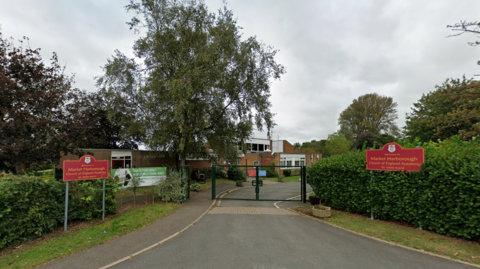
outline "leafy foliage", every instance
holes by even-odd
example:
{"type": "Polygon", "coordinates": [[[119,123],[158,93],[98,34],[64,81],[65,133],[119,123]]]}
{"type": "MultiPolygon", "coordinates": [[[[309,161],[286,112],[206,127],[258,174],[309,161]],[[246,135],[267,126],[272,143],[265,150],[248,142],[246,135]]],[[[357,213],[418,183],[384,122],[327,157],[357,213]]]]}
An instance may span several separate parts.
{"type": "MultiPolygon", "coordinates": [[[[78,148],[84,147],[93,148],[136,148],[136,142],[127,136],[122,142],[118,135],[121,128],[117,123],[108,119],[102,95],[96,93],[88,94],[75,88],[73,78],[64,74],[64,68],[60,66],[57,55],[52,55],[50,66],[45,65],[40,55],[40,49],[25,48],[22,42],[29,41],[26,37],[17,47],[11,42],[3,38],[0,31],[0,169],[12,170],[19,174],[29,171],[49,168],[60,159],[61,151],[80,154],[78,148]]],[[[115,113],[122,114],[125,110],[119,110],[115,113]]]]}
{"type": "Polygon", "coordinates": [[[246,181],[246,178],[245,173],[242,169],[237,166],[233,165],[235,166],[230,167],[227,172],[228,179],[233,180],[237,182],[242,182],[246,181]]]}
{"type": "Polygon", "coordinates": [[[321,140],[319,141],[313,140],[309,142],[303,142],[300,148],[299,153],[311,154],[318,153],[325,153],[326,140],[321,140]]]}
{"type": "MultiPolygon", "coordinates": [[[[0,248],[13,243],[20,243],[53,232],[54,229],[64,221],[65,189],[65,185],[57,181],[47,181],[39,177],[15,176],[8,174],[0,180],[0,248]]],[[[103,185],[101,180],[87,181],[71,182],[69,202],[69,220],[88,220],[102,215],[102,197],[103,185]]],[[[114,195],[117,189],[117,183],[109,180],[106,186],[106,214],[116,213],[116,201],[114,195]]]]}
{"type": "Polygon", "coordinates": [[[130,135],[122,135],[122,127],[118,121],[118,117],[129,117],[129,111],[125,108],[119,107],[115,113],[117,116],[110,119],[108,113],[104,97],[101,93],[96,92],[92,93],[76,90],[72,90],[69,95],[72,101],[65,105],[64,128],[68,135],[69,148],[89,148],[112,149],[138,149],[138,144],[141,139],[141,133],[137,132],[130,135]]]}
{"type": "Polygon", "coordinates": [[[339,132],[345,135],[349,141],[353,141],[353,135],[360,135],[369,133],[375,135],[382,133],[389,134],[393,136],[399,136],[399,129],[394,121],[398,118],[397,113],[397,103],[395,103],[391,97],[381,96],[376,93],[362,95],[358,98],[353,100],[352,104],[341,113],[338,122],[340,128],[339,132]]]}
{"type": "MultiPolygon", "coordinates": [[[[53,162],[59,158],[61,152],[65,145],[59,142],[65,140],[67,135],[62,129],[62,109],[67,99],[67,94],[72,86],[73,79],[63,74],[63,68],[59,65],[57,55],[53,53],[50,67],[44,64],[40,55],[39,49],[23,48],[23,41],[20,42],[20,47],[15,47],[13,43],[3,39],[0,31],[0,83],[1,87],[0,96],[0,160],[5,164],[16,167],[17,173],[22,173],[26,166],[39,162],[53,162]]],[[[24,41],[29,41],[25,37],[24,41]]]]}
{"type": "Polygon", "coordinates": [[[195,183],[191,185],[190,184],[190,189],[191,191],[195,191],[197,192],[201,190],[202,189],[202,185],[201,187],[200,183],[195,183]]]}
{"type": "MultiPolygon", "coordinates": [[[[88,220],[95,218],[100,218],[102,214],[103,184],[103,179],[98,179],[100,180],[74,181],[70,182],[69,199],[69,219],[88,220]]],[[[115,195],[118,190],[118,182],[112,178],[107,178],[105,186],[105,214],[111,214],[116,213],[116,200],[115,195]]],[[[63,190],[65,189],[64,184],[62,184],[63,190]]]]}
{"type": "Polygon", "coordinates": [[[145,141],[149,148],[174,155],[179,154],[183,164],[186,157],[206,155],[205,147],[207,143],[221,156],[230,156],[232,152],[237,153],[235,147],[238,143],[242,144],[251,134],[254,125],[261,131],[265,126],[268,132],[273,125],[273,117],[270,111],[270,79],[279,79],[284,72],[284,67],[274,62],[275,50],[258,42],[253,36],[242,41],[241,34],[231,11],[224,8],[216,15],[208,11],[203,1],[169,1],[165,0],[133,1],[126,8],[136,14],[129,23],[130,27],[146,34],[136,41],[134,47],[135,59],[129,59],[118,50],[104,67],[105,74],[97,80],[97,85],[105,94],[111,116],[119,121],[130,135],[139,130],[145,135],[145,141]],[[120,105],[128,108],[134,118],[126,118],[120,115],[113,115],[120,105]]]}
{"type": "Polygon", "coordinates": [[[431,141],[444,140],[458,134],[462,140],[468,140],[475,136],[480,135],[480,82],[464,79],[447,79],[441,86],[437,86],[436,90],[425,95],[416,103],[415,103],[411,113],[407,114],[405,132],[410,139],[419,138],[423,142],[431,141]]]}
{"type": "Polygon", "coordinates": [[[188,188],[188,184],[185,184],[182,180],[180,172],[175,169],[169,169],[165,180],[159,183],[159,195],[162,201],[167,202],[180,203],[184,202],[186,198],[186,194],[189,190],[188,188]]]}
{"type": "Polygon", "coordinates": [[[289,177],[291,175],[292,171],[293,170],[287,169],[285,169],[282,171],[284,176],[287,177],[289,177]]]}
{"type": "MultiPolygon", "coordinates": [[[[227,173],[223,168],[223,166],[217,166],[215,169],[215,174],[217,179],[220,178],[227,178],[227,173]]],[[[200,173],[202,173],[205,175],[206,179],[211,179],[212,177],[212,167],[202,167],[204,168],[200,168],[200,173]]]]}
{"type": "MultiPolygon", "coordinates": [[[[422,144],[425,149],[425,162],[420,172],[408,172],[366,171],[365,152],[354,151],[324,159],[308,168],[311,185],[317,196],[334,208],[341,210],[368,215],[372,206],[375,218],[405,222],[415,225],[421,224],[423,228],[442,234],[474,240],[480,240],[480,204],[478,200],[480,193],[478,181],[480,177],[480,144],[476,141],[464,142],[456,138],[449,142],[422,144]]],[[[403,147],[407,148],[415,145],[403,142],[403,147]]]]}
{"type": "Polygon", "coordinates": [[[346,152],[350,150],[351,146],[351,144],[346,138],[343,134],[337,132],[329,135],[325,145],[325,149],[323,153],[324,156],[327,157],[332,155],[341,154],[346,152]]]}
{"type": "Polygon", "coordinates": [[[276,169],[275,166],[276,165],[274,161],[271,161],[270,166],[272,166],[265,169],[266,171],[266,176],[269,177],[278,177],[278,174],[275,169],[276,169]]]}

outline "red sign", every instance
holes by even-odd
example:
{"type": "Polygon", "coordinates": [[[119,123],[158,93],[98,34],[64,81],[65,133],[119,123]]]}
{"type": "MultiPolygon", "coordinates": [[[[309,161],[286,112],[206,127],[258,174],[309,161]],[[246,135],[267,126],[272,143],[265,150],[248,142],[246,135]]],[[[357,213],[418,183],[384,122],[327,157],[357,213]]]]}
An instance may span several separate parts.
{"type": "Polygon", "coordinates": [[[90,155],[85,155],[78,161],[64,161],[63,166],[63,181],[84,180],[90,180],[104,178],[108,178],[108,166],[109,162],[107,160],[101,161],[96,161],[94,157],[90,155]]]}
{"type": "Polygon", "coordinates": [[[366,154],[367,170],[395,171],[407,171],[407,172],[420,170],[421,166],[424,162],[424,148],[416,148],[402,149],[400,145],[396,143],[388,143],[380,150],[366,150],[366,154]]]}
{"type": "Polygon", "coordinates": [[[256,176],[256,170],[249,170],[248,173],[249,176],[251,177],[256,176]]]}
{"type": "Polygon", "coordinates": [[[270,159],[266,159],[265,162],[266,163],[270,163],[272,161],[270,159]]]}

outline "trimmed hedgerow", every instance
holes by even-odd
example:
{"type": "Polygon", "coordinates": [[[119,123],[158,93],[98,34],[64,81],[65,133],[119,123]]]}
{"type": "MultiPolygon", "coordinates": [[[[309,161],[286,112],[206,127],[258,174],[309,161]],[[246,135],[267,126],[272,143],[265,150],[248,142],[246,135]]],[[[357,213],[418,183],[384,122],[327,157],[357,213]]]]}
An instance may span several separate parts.
{"type": "Polygon", "coordinates": [[[479,141],[464,142],[455,138],[451,141],[437,144],[431,143],[422,145],[425,149],[425,162],[422,166],[422,170],[417,172],[406,172],[366,171],[365,151],[349,152],[345,154],[332,156],[324,159],[308,168],[311,185],[317,195],[325,202],[335,209],[357,213],[369,216],[372,208],[376,219],[393,220],[410,223],[438,233],[473,240],[480,240],[480,145],[479,141]]]}
{"type": "MultiPolygon", "coordinates": [[[[20,243],[53,232],[56,227],[64,223],[65,195],[65,183],[54,181],[48,181],[39,177],[18,176],[8,175],[0,180],[0,248],[11,244],[20,243]]],[[[102,195],[103,187],[102,180],[89,181],[71,182],[69,192],[69,220],[88,220],[94,217],[100,217],[102,213],[102,195]]],[[[109,180],[106,185],[106,214],[116,213],[116,201],[114,195],[117,189],[117,185],[113,180],[109,180]]]]}

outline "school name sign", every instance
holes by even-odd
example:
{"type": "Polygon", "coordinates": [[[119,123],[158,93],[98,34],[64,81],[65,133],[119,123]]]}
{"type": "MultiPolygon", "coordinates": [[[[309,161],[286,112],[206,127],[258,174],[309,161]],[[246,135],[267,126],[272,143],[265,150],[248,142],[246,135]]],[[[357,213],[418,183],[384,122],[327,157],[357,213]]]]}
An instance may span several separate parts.
{"type": "Polygon", "coordinates": [[[63,166],[63,181],[86,180],[91,180],[104,178],[108,178],[109,175],[108,170],[108,160],[96,161],[94,157],[90,155],[84,155],[80,160],[76,161],[64,161],[63,166]]]}
{"type": "Polygon", "coordinates": [[[382,149],[378,150],[366,150],[366,154],[367,170],[394,171],[417,171],[421,170],[421,166],[424,162],[424,148],[416,148],[402,149],[400,145],[396,143],[387,143],[382,149]]]}

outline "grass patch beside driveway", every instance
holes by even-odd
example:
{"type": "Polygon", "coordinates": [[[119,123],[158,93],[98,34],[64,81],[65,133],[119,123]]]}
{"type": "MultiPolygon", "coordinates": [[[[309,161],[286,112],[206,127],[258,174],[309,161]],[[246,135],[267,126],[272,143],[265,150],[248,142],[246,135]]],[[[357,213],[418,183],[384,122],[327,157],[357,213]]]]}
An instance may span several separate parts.
{"type": "MultiPolygon", "coordinates": [[[[359,233],[404,246],[448,257],[452,259],[463,261],[474,264],[480,265],[480,243],[468,241],[462,239],[445,236],[428,231],[421,230],[416,227],[399,223],[379,220],[372,220],[367,217],[355,214],[334,210],[332,208],[332,217],[327,219],[322,219],[322,221],[359,233]]],[[[311,206],[295,208],[293,209],[307,215],[311,215],[311,206]]]]}
{"type": "Polygon", "coordinates": [[[29,268],[40,265],[54,260],[103,243],[126,234],[143,227],[161,218],[170,214],[181,207],[182,205],[170,203],[161,203],[142,207],[122,214],[107,222],[75,232],[68,232],[60,236],[56,237],[24,250],[16,250],[8,254],[5,254],[0,257],[0,268],[29,268]]]}

